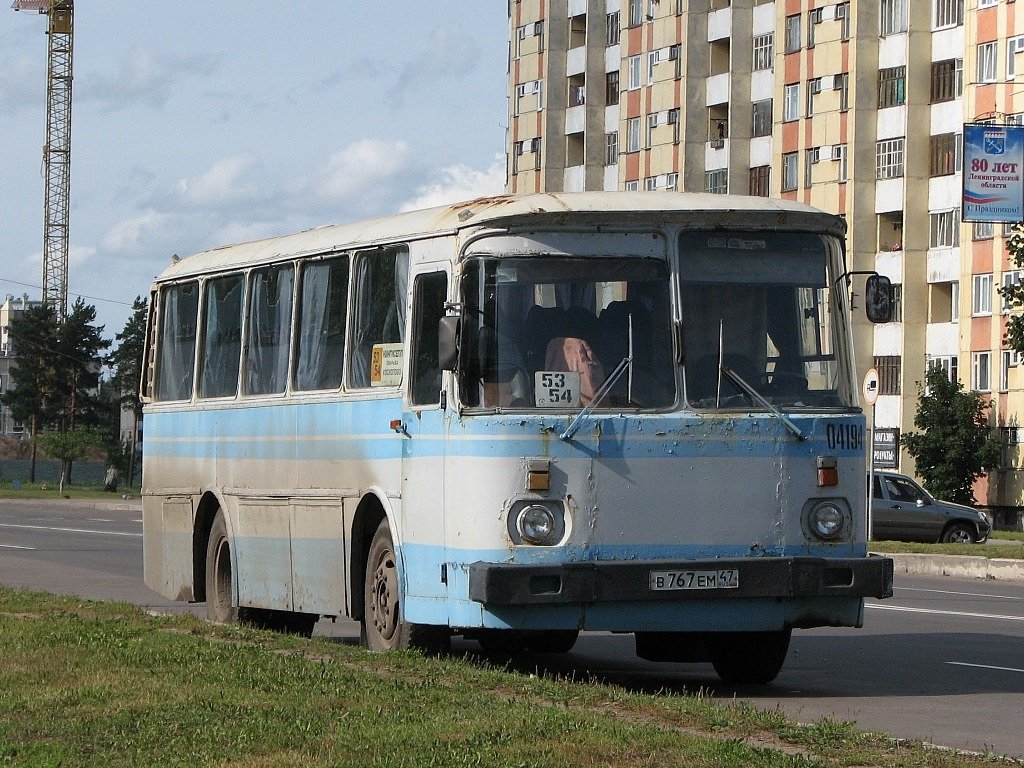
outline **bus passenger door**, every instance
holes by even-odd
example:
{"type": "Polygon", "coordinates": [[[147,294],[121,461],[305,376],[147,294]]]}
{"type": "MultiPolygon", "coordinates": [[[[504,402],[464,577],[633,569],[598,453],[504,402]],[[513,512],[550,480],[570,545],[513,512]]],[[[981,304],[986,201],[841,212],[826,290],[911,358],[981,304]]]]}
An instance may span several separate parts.
{"type": "Polygon", "coordinates": [[[441,399],[442,374],[438,361],[438,328],[447,298],[449,279],[447,273],[436,266],[427,265],[412,274],[412,299],[410,321],[408,384],[401,427],[402,447],[402,541],[405,593],[405,619],[416,623],[447,624],[445,551],[444,488],[444,465],[446,421],[441,399]]]}

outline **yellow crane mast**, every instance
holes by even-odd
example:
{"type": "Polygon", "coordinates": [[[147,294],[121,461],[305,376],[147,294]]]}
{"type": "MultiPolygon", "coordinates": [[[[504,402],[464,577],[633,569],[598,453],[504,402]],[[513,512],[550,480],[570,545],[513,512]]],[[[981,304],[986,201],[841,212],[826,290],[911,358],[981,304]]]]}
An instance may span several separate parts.
{"type": "Polygon", "coordinates": [[[71,135],[72,83],[73,75],[73,0],[14,0],[13,9],[17,11],[34,11],[48,16],[48,47],[46,141],[44,148],[44,165],[45,187],[42,301],[54,307],[62,319],[67,312],[71,135]]]}

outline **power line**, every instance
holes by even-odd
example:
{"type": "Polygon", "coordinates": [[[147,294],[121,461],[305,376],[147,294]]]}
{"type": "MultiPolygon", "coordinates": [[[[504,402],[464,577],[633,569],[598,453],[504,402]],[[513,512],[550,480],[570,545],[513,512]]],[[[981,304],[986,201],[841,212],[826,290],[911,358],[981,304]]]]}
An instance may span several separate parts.
{"type": "MultiPolygon", "coordinates": [[[[132,307],[134,304],[116,300],[82,294],[72,293],[70,295],[95,301],[98,301],[132,307]]],[[[41,290],[41,286],[17,281],[6,278],[0,277],[0,282],[7,282],[16,285],[41,290]]]]}

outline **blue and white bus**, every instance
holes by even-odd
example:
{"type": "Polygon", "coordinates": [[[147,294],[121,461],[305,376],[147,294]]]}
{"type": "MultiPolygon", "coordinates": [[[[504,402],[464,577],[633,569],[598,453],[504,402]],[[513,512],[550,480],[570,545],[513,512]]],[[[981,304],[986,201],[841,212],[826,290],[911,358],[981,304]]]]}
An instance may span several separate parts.
{"type": "MultiPolygon", "coordinates": [[[[475,639],[488,651],[568,651],[581,629],[635,633],[637,654],[652,660],[709,661],[727,682],[768,682],[781,670],[793,628],[862,625],[864,597],[892,595],[892,561],[868,555],[865,537],[865,419],[858,405],[841,219],[797,203],[759,198],[658,192],[547,194],[497,197],[205,251],[174,263],[158,277],[152,291],[144,382],[144,543],[146,584],[171,599],[207,602],[209,617],[309,633],[319,617],[347,616],[361,622],[366,647],[442,650],[453,634],[475,639]]],[[[885,279],[869,278],[865,298],[885,312],[885,279]]]]}

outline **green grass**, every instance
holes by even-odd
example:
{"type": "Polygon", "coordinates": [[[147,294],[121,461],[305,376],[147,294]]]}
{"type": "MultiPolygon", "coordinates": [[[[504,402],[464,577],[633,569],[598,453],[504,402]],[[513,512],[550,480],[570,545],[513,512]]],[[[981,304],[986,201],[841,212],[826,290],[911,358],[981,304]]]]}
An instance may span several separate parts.
{"type": "Polygon", "coordinates": [[[150,617],[128,605],[96,603],[0,588],[0,765],[49,766],[451,766],[793,766],[979,766],[990,761],[858,731],[852,724],[831,719],[800,726],[776,710],[764,712],[742,704],[720,704],[701,695],[639,695],[620,688],[508,672],[459,657],[428,659],[411,652],[376,655],[328,639],[300,640],[240,627],[213,626],[190,616],[150,617]]]}
{"type": "Polygon", "coordinates": [[[1024,540],[1018,545],[964,544],[933,544],[886,541],[871,541],[869,547],[870,551],[885,554],[901,553],[976,556],[990,558],[1024,559],[1024,540]]]}
{"type": "Polygon", "coordinates": [[[993,531],[990,536],[990,538],[997,539],[1003,539],[1024,542],[1024,531],[993,531]]]}
{"type": "MultiPolygon", "coordinates": [[[[49,483],[31,483],[23,482],[18,490],[13,489],[13,482],[9,480],[0,481],[0,499],[34,499],[47,500],[63,498],[59,492],[59,484],[55,482],[49,483]]],[[[96,485],[67,485],[64,490],[64,495],[72,499],[99,499],[120,500],[123,494],[138,496],[139,488],[130,489],[125,486],[120,487],[117,492],[105,492],[101,484],[96,485]]]]}

